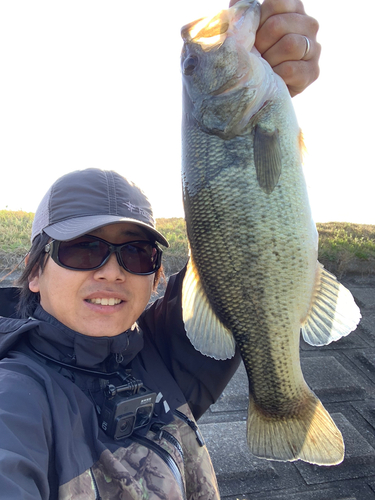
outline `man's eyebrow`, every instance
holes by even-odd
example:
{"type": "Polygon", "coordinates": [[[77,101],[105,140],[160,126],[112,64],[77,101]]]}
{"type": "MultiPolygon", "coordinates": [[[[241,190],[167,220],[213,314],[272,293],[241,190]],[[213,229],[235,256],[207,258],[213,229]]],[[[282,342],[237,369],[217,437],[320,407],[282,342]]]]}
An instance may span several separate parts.
{"type": "Polygon", "coordinates": [[[142,237],[146,237],[145,233],[141,230],[125,230],[121,232],[121,235],[126,236],[142,237]]]}
{"type": "MultiPolygon", "coordinates": [[[[121,236],[128,237],[143,238],[147,238],[147,236],[146,232],[141,229],[135,228],[133,229],[124,229],[120,234],[121,236]]],[[[104,228],[105,226],[101,228],[99,228],[96,230],[99,234],[99,235],[104,233],[105,232],[104,228]]]]}

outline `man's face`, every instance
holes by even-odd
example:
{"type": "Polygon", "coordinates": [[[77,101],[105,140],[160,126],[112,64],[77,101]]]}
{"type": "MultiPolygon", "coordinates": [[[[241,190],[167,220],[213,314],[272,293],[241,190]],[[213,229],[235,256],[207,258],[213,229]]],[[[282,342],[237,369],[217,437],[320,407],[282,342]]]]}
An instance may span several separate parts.
{"type": "MultiPolygon", "coordinates": [[[[30,280],[29,287],[32,292],[39,292],[43,309],[68,327],[82,334],[92,336],[115,336],[130,328],[142,313],[150,298],[154,280],[154,275],[139,276],[129,273],[119,265],[115,254],[112,254],[108,262],[100,268],[92,271],[76,271],[62,268],[49,257],[43,271],[30,280]],[[113,305],[103,305],[95,303],[95,299],[121,299],[120,303],[113,305]]],[[[122,223],[109,225],[89,233],[97,236],[113,244],[118,244],[138,240],[148,240],[146,234],[139,226],[129,223],[122,223]]]]}

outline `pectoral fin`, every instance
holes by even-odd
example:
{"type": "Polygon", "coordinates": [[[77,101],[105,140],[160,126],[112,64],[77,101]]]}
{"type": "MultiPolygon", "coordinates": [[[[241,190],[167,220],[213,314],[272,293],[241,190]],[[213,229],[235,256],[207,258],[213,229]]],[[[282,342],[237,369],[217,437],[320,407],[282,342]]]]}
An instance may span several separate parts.
{"type": "Polygon", "coordinates": [[[228,359],[234,356],[235,350],[235,341],[232,334],[219,320],[213,310],[204,291],[197,271],[194,265],[192,258],[190,257],[183,283],[182,294],[182,301],[183,319],[187,335],[195,349],[208,356],[220,360],[228,359]]]}
{"type": "Polygon", "coordinates": [[[360,310],[356,304],[350,291],[337,281],[336,277],[324,269],[322,265],[318,263],[315,286],[315,293],[312,305],[308,315],[302,326],[302,332],[304,340],[309,344],[317,346],[326,345],[347,335],[356,328],[360,320],[361,316],[360,310]]]}
{"type": "Polygon", "coordinates": [[[279,134],[277,129],[271,132],[264,129],[259,125],[255,126],[254,139],[254,161],[256,169],[258,183],[262,190],[268,194],[271,194],[276,186],[280,176],[282,167],[282,156],[279,138],[279,134]]]}

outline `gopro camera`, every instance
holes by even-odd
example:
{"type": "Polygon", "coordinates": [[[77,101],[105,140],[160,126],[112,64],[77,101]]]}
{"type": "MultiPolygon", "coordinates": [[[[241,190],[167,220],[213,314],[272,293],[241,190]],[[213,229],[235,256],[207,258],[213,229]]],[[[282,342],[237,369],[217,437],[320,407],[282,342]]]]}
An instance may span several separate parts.
{"type": "Polygon", "coordinates": [[[156,393],[151,391],[145,387],[141,381],[136,379],[129,374],[125,379],[125,384],[118,386],[109,383],[104,390],[105,399],[99,417],[99,423],[104,432],[115,440],[124,439],[133,433],[133,431],[145,426],[150,422],[154,409],[156,397],[156,393]]]}

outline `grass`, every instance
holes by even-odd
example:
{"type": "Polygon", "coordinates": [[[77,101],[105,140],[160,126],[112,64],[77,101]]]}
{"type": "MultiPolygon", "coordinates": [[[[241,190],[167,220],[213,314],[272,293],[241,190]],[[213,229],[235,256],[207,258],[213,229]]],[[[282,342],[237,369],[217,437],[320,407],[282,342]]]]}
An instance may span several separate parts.
{"type": "Polygon", "coordinates": [[[375,226],[350,223],[332,223],[317,224],[317,228],[319,233],[319,260],[324,264],[326,268],[337,274],[339,278],[349,270],[372,273],[375,271],[375,226]]]}
{"type": "Polygon", "coordinates": [[[29,212],[1,210],[0,213],[0,251],[8,253],[13,253],[22,254],[26,253],[30,245],[30,239],[32,223],[35,214],[29,212]]]}
{"type": "Polygon", "coordinates": [[[179,271],[186,262],[188,255],[188,248],[185,222],[183,218],[160,218],[156,220],[156,228],[165,236],[171,246],[167,249],[163,249],[163,263],[166,276],[169,276],[174,273],[179,271]]]}
{"type": "MultiPolygon", "coordinates": [[[[317,223],[319,234],[319,259],[328,269],[339,277],[348,272],[374,273],[375,269],[375,226],[357,224],[333,222],[329,223],[317,223]]],[[[29,249],[32,221],[35,214],[29,212],[0,210],[0,270],[9,270],[22,259],[29,249]]],[[[164,250],[164,265],[167,276],[179,270],[187,260],[187,240],[184,218],[159,218],[157,222],[157,228],[166,237],[170,244],[170,248],[164,250]]]]}
{"type": "Polygon", "coordinates": [[[16,211],[0,210],[0,271],[10,272],[23,258],[30,246],[30,239],[32,223],[35,214],[21,211],[16,211]]]}

